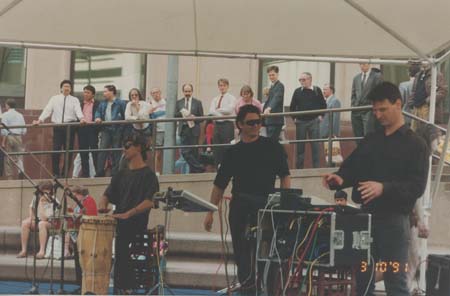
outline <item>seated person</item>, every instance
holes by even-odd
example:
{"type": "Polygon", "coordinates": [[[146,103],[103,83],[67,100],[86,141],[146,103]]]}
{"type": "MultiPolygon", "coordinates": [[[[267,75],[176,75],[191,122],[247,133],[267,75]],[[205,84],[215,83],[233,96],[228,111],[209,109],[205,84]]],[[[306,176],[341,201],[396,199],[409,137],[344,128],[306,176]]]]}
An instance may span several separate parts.
{"type": "MultiPolygon", "coordinates": [[[[40,246],[39,251],[36,256],[37,259],[43,259],[45,255],[45,249],[48,236],[48,231],[51,225],[47,218],[53,215],[53,206],[48,196],[53,196],[53,186],[52,182],[48,181],[43,181],[38,184],[39,189],[45,193],[39,197],[39,201],[38,208],[38,216],[39,222],[38,226],[39,234],[39,242],[40,246]]],[[[23,258],[27,256],[27,247],[30,230],[36,230],[35,219],[35,198],[34,198],[30,205],[29,213],[29,217],[22,221],[21,242],[21,250],[17,257],[18,258],[23,258]]]]}
{"type": "Polygon", "coordinates": [[[334,195],[335,204],[338,205],[343,206],[347,206],[347,193],[345,191],[341,190],[337,190],[334,195]]]}
{"type": "MultiPolygon", "coordinates": [[[[89,191],[86,187],[80,186],[72,186],[70,189],[79,202],[84,206],[81,210],[79,206],[75,207],[73,212],[74,216],[86,215],[89,216],[97,216],[98,212],[96,202],[93,197],[89,195],[89,191]]],[[[71,236],[65,240],[73,242],[74,258],[76,274],[76,283],[81,287],[72,293],[75,294],[81,291],[82,281],[82,272],[79,260],[79,256],[77,246],[77,232],[72,232],[67,234],[71,236]]],[[[65,254],[68,254],[69,250],[67,245],[67,250],[65,250],[65,254]]]]}

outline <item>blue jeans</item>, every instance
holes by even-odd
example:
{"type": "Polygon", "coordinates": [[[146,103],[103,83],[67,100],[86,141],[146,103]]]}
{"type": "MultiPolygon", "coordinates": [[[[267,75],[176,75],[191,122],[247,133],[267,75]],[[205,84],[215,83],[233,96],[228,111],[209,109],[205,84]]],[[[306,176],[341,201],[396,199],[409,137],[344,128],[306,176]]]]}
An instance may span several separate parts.
{"type": "MultiPolygon", "coordinates": [[[[296,120],[296,140],[315,139],[320,139],[320,122],[318,118],[311,120],[296,120]]],[[[310,142],[312,153],[312,163],[314,168],[318,168],[320,165],[320,142],[310,142]]],[[[297,143],[297,161],[296,165],[297,169],[304,169],[305,149],[305,143],[297,143]]]]}
{"type": "MultiPolygon", "coordinates": [[[[100,142],[99,149],[117,148],[121,148],[122,144],[122,129],[106,129],[100,132],[100,142]]],[[[110,153],[107,151],[103,151],[98,153],[97,176],[101,177],[105,175],[105,171],[104,169],[107,157],[110,153]]],[[[119,163],[121,156],[121,151],[114,151],[111,153],[112,159],[112,170],[111,174],[114,175],[117,173],[119,167],[119,163]]]]}
{"type": "MultiPolygon", "coordinates": [[[[408,296],[410,295],[407,283],[407,274],[405,271],[405,265],[408,261],[408,256],[410,233],[410,227],[409,216],[404,214],[387,214],[378,216],[375,213],[372,218],[372,233],[373,241],[371,247],[371,252],[375,263],[378,262],[387,262],[387,267],[383,273],[384,280],[387,296],[408,296]],[[393,267],[389,265],[389,262],[399,263],[400,268],[394,272],[393,267]]],[[[362,273],[357,273],[356,277],[357,285],[357,296],[364,295],[367,288],[367,296],[373,296],[375,285],[374,283],[375,273],[373,274],[371,283],[369,280],[373,266],[368,266],[367,271],[362,273]]]]}

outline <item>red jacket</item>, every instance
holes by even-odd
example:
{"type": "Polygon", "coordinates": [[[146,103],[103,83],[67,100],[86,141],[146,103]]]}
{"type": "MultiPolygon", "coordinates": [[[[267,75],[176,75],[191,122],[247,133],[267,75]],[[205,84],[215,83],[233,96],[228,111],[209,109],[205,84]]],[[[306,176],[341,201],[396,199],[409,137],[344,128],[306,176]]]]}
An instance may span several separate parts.
{"type": "Polygon", "coordinates": [[[94,198],[89,195],[84,198],[82,202],[84,209],[84,215],[92,216],[96,216],[98,215],[97,206],[95,201],[94,198]]]}

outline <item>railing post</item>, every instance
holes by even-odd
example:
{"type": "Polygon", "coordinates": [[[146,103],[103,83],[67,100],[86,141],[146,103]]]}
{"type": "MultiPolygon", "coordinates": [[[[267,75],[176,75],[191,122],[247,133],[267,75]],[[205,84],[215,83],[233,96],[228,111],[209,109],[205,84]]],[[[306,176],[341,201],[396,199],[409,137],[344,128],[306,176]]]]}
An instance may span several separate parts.
{"type": "Polygon", "coordinates": [[[332,167],[333,163],[332,160],[332,156],[333,150],[332,152],[332,147],[333,141],[332,143],[333,131],[333,125],[334,113],[332,112],[329,113],[329,117],[328,138],[328,167],[332,167]]]}
{"type": "Polygon", "coordinates": [[[70,138],[71,140],[70,131],[70,125],[67,125],[66,128],[66,140],[64,158],[64,178],[68,178],[69,162],[69,154],[70,156],[69,150],[71,149],[70,144],[70,138]]]}
{"type": "Polygon", "coordinates": [[[156,121],[151,125],[152,129],[152,134],[151,147],[153,162],[152,160],[153,166],[152,168],[155,173],[156,173],[157,165],[157,153],[156,148],[157,130],[157,123],[156,121]]]}

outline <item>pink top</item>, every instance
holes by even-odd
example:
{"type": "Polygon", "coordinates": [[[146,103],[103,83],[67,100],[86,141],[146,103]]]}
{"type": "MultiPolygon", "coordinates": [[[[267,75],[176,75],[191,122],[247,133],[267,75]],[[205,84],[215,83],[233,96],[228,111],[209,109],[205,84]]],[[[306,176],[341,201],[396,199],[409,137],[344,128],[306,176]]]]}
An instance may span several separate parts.
{"type": "MultiPolygon", "coordinates": [[[[236,104],[235,110],[236,114],[238,113],[240,108],[245,105],[247,104],[242,97],[241,97],[236,104]]],[[[253,98],[252,99],[252,105],[256,106],[262,112],[263,105],[262,107],[262,105],[257,99],[253,98]]]]}
{"type": "Polygon", "coordinates": [[[94,103],[92,101],[90,102],[84,102],[83,109],[82,111],[84,116],[85,121],[88,122],[88,123],[94,121],[92,120],[93,116],[93,107],[94,103]]]}

